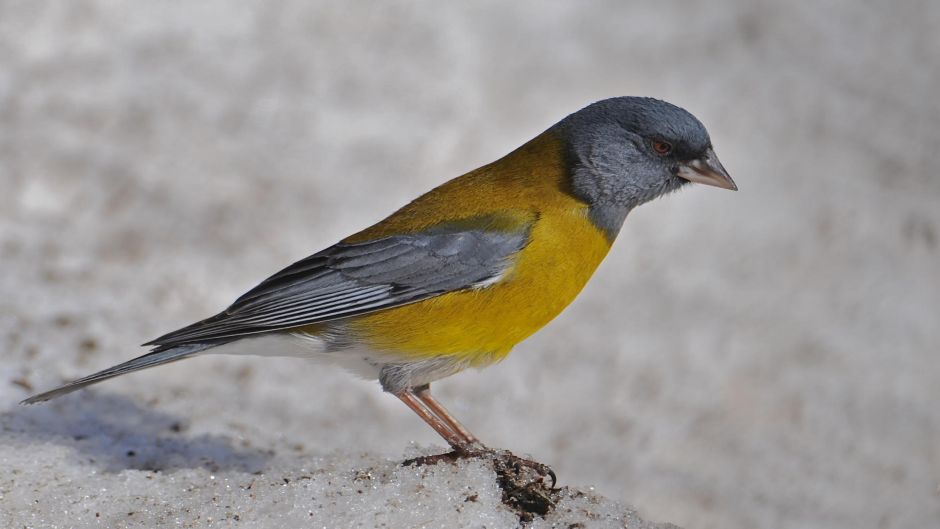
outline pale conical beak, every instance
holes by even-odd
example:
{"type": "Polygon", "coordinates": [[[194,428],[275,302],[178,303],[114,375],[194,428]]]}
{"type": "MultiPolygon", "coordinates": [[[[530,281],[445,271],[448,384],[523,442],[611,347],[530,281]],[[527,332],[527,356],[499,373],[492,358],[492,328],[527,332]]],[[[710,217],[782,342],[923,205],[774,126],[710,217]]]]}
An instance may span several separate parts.
{"type": "Polygon", "coordinates": [[[712,148],[708,148],[703,156],[697,159],[679,165],[677,176],[689,181],[736,191],[738,188],[728,173],[719,161],[712,148]]]}

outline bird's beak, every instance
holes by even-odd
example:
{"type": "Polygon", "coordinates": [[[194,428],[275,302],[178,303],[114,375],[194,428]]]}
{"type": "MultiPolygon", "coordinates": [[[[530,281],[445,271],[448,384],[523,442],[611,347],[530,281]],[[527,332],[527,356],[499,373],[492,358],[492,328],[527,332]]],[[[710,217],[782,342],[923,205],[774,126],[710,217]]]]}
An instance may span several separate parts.
{"type": "Polygon", "coordinates": [[[719,161],[712,148],[708,148],[702,157],[696,159],[679,165],[677,176],[689,181],[718,187],[736,191],[738,188],[728,173],[719,161]]]}

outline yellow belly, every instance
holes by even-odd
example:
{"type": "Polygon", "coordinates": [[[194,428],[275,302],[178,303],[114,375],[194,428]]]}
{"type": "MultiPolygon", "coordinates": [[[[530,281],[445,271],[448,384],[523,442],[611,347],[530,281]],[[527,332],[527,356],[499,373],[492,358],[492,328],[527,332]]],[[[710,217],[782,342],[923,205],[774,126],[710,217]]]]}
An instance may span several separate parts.
{"type": "Polygon", "coordinates": [[[487,287],[450,293],[416,303],[354,318],[348,322],[348,330],[369,348],[406,360],[416,360],[442,356],[451,356],[475,366],[484,365],[503,359],[512,347],[538,330],[560,313],[579,293],[609,250],[609,243],[602,233],[587,220],[585,207],[572,199],[549,211],[542,211],[531,232],[531,242],[518,255],[512,266],[499,282],[487,287]]]}

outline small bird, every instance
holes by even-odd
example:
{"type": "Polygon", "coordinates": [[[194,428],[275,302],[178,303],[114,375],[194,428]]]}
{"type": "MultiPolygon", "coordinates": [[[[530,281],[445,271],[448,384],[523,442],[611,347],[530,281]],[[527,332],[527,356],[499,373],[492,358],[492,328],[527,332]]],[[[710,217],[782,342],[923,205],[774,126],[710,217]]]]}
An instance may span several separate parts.
{"type": "Polygon", "coordinates": [[[430,394],[430,383],[471,367],[479,368],[502,360],[514,346],[551,321],[577,296],[606,255],[631,209],[692,182],[733,190],[738,189],[718,160],[705,127],[688,111],[655,98],[617,97],[596,102],[568,116],[503,158],[449,181],[423,195],[376,224],[283,269],[247,292],[221,313],[149,341],[150,353],[26,399],[23,404],[44,401],[116,376],[210,352],[221,353],[318,357],[340,364],[365,377],[378,380],[384,390],[396,396],[448,442],[456,452],[468,453],[485,447],[430,394]]]}

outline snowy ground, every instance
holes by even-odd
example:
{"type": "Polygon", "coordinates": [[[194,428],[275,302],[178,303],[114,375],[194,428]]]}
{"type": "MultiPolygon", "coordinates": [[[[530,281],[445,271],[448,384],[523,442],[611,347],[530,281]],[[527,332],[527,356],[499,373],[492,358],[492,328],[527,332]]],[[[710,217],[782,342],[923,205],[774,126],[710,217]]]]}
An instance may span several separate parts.
{"type": "Polygon", "coordinates": [[[940,181],[935,158],[940,149],[940,5],[936,2],[640,2],[477,2],[473,4],[342,2],[137,2],[7,0],[0,5],[0,527],[230,526],[237,515],[245,527],[354,526],[502,527],[518,521],[500,502],[491,471],[484,463],[402,470],[395,462],[441,445],[432,432],[377,386],[297,359],[205,357],[116,380],[46,405],[20,408],[16,402],[33,392],[139,354],[136,344],[218,310],[264,276],[377,220],[423,190],[503,154],[592,99],[625,94],[655,95],[687,107],[704,121],[741,192],[695,187],[633,213],[608,260],[574,306],[500,365],[438,383],[437,395],[486,442],[552,464],[563,484],[589,493],[563,502],[589,527],[620,524],[632,504],[643,518],[694,528],[924,528],[940,520],[940,181]]]}
{"type": "Polygon", "coordinates": [[[508,503],[491,464],[477,460],[418,467],[403,467],[400,462],[363,454],[332,454],[322,457],[292,453],[276,457],[229,448],[213,452],[226,442],[218,439],[200,443],[193,450],[187,440],[150,439],[142,443],[142,453],[127,451],[118,458],[99,446],[117,447],[107,439],[78,440],[77,445],[84,445],[101,455],[76,461],[72,449],[62,446],[44,448],[42,462],[31,461],[26,452],[35,447],[35,431],[27,427],[23,436],[11,435],[15,447],[0,460],[12,475],[4,480],[0,523],[5,528],[34,527],[104,527],[108,528],[201,527],[340,528],[363,527],[406,528],[492,528],[517,527],[524,518],[530,528],[599,527],[603,528],[664,529],[675,526],[646,523],[636,513],[589,490],[580,491],[564,487],[554,493],[546,492],[551,508],[508,503]],[[180,457],[161,468],[160,459],[168,452],[180,457]]]}

